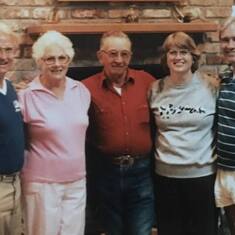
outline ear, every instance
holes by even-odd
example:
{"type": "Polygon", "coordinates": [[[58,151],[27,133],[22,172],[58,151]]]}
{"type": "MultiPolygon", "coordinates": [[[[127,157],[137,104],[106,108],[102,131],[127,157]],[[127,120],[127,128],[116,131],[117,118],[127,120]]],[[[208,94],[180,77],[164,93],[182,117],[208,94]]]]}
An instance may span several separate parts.
{"type": "Polygon", "coordinates": [[[98,60],[99,60],[100,64],[103,64],[102,53],[100,50],[98,52],[97,50],[97,54],[96,52],[97,56],[98,60]]]}
{"type": "Polygon", "coordinates": [[[43,63],[42,59],[38,59],[36,62],[38,69],[41,69],[43,63]]]}
{"type": "Polygon", "coordinates": [[[14,50],[14,57],[18,57],[19,56],[21,52],[19,47],[16,47],[14,50]]]}

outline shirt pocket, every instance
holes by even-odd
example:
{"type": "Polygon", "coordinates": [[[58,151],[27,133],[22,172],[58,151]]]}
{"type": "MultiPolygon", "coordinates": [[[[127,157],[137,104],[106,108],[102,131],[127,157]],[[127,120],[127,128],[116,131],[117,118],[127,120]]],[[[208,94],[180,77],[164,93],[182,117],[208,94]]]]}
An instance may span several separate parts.
{"type": "Polygon", "coordinates": [[[96,101],[93,102],[93,107],[95,122],[98,127],[104,129],[109,129],[113,127],[114,121],[111,107],[110,107],[107,105],[102,104],[96,101]]]}
{"type": "Polygon", "coordinates": [[[136,114],[137,119],[136,119],[138,123],[145,124],[151,123],[150,122],[150,110],[148,105],[146,104],[142,105],[140,105],[137,109],[137,116],[136,114]]]}

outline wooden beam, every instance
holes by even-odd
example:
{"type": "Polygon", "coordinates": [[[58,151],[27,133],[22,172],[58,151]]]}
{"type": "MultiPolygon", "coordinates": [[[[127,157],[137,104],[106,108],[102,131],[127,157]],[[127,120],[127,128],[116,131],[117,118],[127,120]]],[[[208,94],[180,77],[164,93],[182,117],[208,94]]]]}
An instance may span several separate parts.
{"type": "Polygon", "coordinates": [[[31,26],[27,28],[27,34],[40,34],[50,30],[55,30],[65,34],[99,34],[107,31],[114,30],[120,30],[124,32],[131,33],[169,33],[178,31],[191,32],[191,33],[198,32],[208,32],[217,31],[218,27],[216,23],[209,22],[189,23],[179,23],[169,22],[165,23],[159,23],[86,23],[88,24],[82,23],[60,23],[52,24],[54,23],[31,26]]]}
{"type": "Polygon", "coordinates": [[[182,0],[56,0],[59,2],[134,2],[132,3],[139,2],[179,2],[182,0]]]}

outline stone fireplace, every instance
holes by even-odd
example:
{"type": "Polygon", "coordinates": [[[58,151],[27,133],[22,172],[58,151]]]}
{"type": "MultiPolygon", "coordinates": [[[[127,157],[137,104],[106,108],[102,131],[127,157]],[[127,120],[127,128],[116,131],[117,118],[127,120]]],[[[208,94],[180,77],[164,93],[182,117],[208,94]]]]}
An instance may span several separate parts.
{"type": "Polygon", "coordinates": [[[151,0],[87,0],[23,0],[19,1],[15,0],[2,0],[0,3],[0,12],[1,18],[11,24],[15,30],[22,36],[22,44],[20,53],[14,69],[9,76],[14,80],[18,81],[22,79],[27,79],[31,80],[36,74],[36,67],[31,57],[31,45],[41,32],[42,33],[49,29],[57,30],[68,35],[73,41],[77,51],[75,59],[71,66],[71,71],[75,71],[75,68],[81,69],[72,76],[76,79],[81,79],[87,74],[81,75],[80,70],[89,72],[86,68],[90,68],[91,74],[99,65],[96,58],[96,52],[98,48],[99,40],[101,33],[107,29],[117,28],[123,30],[129,34],[133,42],[133,53],[132,66],[143,67],[153,70],[157,78],[159,73],[152,65],[159,65],[159,48],[168,33],[179,30],[193,34],[194,39],[199,43],[202,51],[202,68],[212,73],[216,72],[221,63],[217,29],[217,25],[222,22],[231,14],[232,10],[233,0],[151,0]]]}

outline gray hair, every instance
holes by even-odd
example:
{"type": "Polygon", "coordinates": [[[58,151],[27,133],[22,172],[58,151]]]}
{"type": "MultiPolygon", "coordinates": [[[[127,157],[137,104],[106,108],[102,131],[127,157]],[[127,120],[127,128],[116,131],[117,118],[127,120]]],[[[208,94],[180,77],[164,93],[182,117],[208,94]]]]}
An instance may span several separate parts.
{"type": "Polygon", "coordinates": [[[118,38],[123,38],[127,40],[131,47],[132,44],[130,39],[127,34],[121,31],[107,31],[109,32],[105,32],[102,36],[100,42],[100,48],[101,50],[104,46],[106,39],[109,38],[113,37],[118,38]]]}
{"type": "Polygon", "coordinates": [[[14,33],[12,29],[6,22],[0,21],[0,35],[5,35],[11,38],[15,45],[18,46],[19,42],[19,37],[15,32],[14,33]]]}
{"type": "Polygon", "coordinates": [[[74,50],[73,45],[70,39],[64,35],[59,32],[55,31],[48,31],[38,38],[37,40],[34,44],[32,48],[32,57],[37,61],[43,57],[46,49],[52,46],[52,45],[56,45],[64,49],[66,54],[70,57],[71,61],[73,58],[75,53],[74,50]]]}
{"type": "Polygon", "coordinates": [[[221,26],[219,30],[219,37],[220,39],[222,34],[230,25],[235,24],[235,17],[233,16],[231,16],[228,18],[227,19],[221,26]]]}

